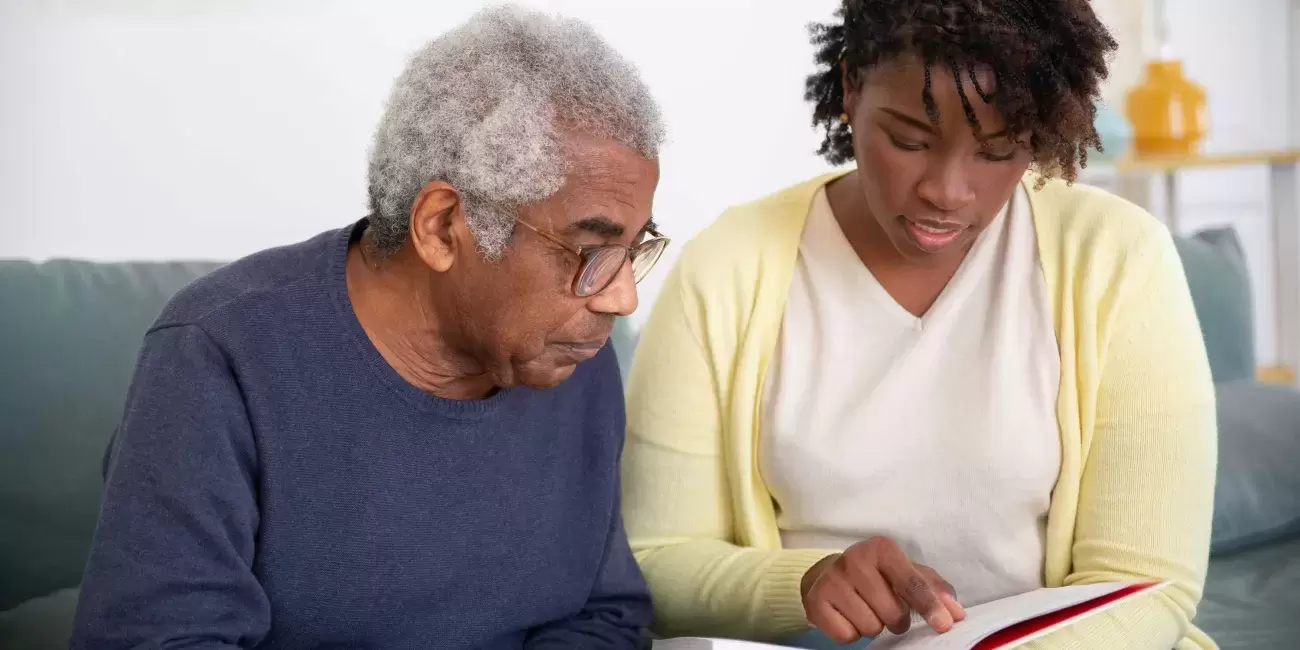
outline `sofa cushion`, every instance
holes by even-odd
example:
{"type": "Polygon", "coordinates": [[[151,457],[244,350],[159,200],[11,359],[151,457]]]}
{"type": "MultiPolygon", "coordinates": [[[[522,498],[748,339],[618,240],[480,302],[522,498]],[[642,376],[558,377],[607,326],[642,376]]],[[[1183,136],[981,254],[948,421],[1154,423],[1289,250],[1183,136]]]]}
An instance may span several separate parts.
{"type": "Polygon", "coordinates": [[[0,612],[0,647],[12,650],[67,650],[70,641],[80,589],[70,588],[60,590],[46,596],[28,601],[10,611],[0,612]]]}
{"type": "Polygon", "coordinates": [[[0,611],[79,583],[96,520],[102,484],[100,464],[106,443],[118,422],[142,335],[175,291],[219,265],[212,263],[102,264],[72,261],[0,261],[0,359],[0,457],[0,611]]]}
{"type": "Polygon", "coordinates": [[[615,351],[624,384],[626,385],[628,375],[634,354],[639,332],[637,326],[629,319],[625,317],[615,319],[615,324],[610,337],[610,343],[615,351]]]}
{"type": "Polygon", "coordinates": [[[1251,285],[1244,252],[1235,230],[1227,227],[1203,231],[1191,236],[1174,238],[1176,243],[1189,285],[1196,313],[1201,326],[1214,380],[1220,382],[1254,378],[1256,363],[1251,285]]]}
{"type": "Polygon", "coordinates": [[[1215,495],[1212,541],[1212,553],[1221,555],[1284,539],[1300,533],[1300,393],[1288,387],[1262,384],[1244,380],[1218,385],[1219,461],[1215,495]]]}

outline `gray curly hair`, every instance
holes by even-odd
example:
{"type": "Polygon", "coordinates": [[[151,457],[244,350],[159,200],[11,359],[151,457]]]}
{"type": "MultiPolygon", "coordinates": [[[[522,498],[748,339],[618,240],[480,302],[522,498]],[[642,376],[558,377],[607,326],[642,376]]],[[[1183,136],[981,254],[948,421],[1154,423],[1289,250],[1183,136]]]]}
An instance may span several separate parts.
{"type": "Polygon", "coordinates": [[[416,53],[396,83],[376,133],[369,163],[370,230],[373,244],[382,254],[396,251],[407,237],[411,208],[425,184],[440,179],[460,191],[465,218],[481,252],[490,259],[499,258],[512,236],[518,207],[547,199],[563,185],[567,169],[558,129],[565,128],[616,141],[654,160],[665,137],[660,111],[634,66],[617,53],[584,22],[509,6],[481,10],[463,25],[439,37],[416,53]]]}

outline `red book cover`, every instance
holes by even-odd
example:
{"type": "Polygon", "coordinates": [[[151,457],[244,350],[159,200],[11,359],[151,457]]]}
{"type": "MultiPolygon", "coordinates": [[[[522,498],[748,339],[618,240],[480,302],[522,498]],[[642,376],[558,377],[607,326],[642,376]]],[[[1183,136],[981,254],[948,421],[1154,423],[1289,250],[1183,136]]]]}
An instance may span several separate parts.
{"type": "Polygon", "coordinates": [[[976,644],[972,650],[1002,650],[1038,637],[1049,631],[1128,597],[1153,588],[1160,583],[1139,583],[1127,586],[1118,590],[1066,608],[1028,619],[997,631],[976,644]]]}

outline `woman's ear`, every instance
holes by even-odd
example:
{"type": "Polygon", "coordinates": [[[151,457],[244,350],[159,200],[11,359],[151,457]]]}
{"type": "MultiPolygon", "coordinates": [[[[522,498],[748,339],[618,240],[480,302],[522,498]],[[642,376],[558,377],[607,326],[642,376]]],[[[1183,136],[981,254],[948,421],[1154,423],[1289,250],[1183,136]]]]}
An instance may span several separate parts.
{"type": "Polygon", "coordinates": [[[850,70],[847,60],[840,60],[841,83],[843,92],[843,105],[842,109],[851,122],[852,120],[858,99],[860,88],[858,74],[854,71],[850,70]]]}

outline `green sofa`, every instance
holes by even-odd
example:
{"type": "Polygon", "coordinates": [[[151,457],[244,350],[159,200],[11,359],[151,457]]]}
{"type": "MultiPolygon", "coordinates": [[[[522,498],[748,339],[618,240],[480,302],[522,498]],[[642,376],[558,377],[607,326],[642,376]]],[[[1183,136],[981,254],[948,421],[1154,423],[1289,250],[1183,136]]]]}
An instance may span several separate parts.
{"type": "MultiPolygon", "coordinates": [[[[60,260],[40,264],[17,260],[0,262],[0,409],[0,649],[31,650],[66,646],[83,565],[96,521],[105,448],[118,422],[142,334],[172,294],[187,283],[219,266],[215,263],[196,262],[105,264],[60,260]]],[[[1216,380],[1244,380],[1254,367],[1248,283],[1243,284],[1244,263],[1232,254],[1235,238],[1219,235],[1179,241],[1207,335],[1215,333],[1209,342],[1216,380]]],[[[636,337],[626,322],[619,322],[614,343],[622,359],[629,359],[636,337]]]]}
{"type": "Polygon", "coordinates": [[[23,608],[0,615],[0,648],[65,648],[76,591],[63,591],[78,585],[96,521],[102,483],[101,465],[106,445],[118,423],[141,337],[171,295],[189,282],[219,266],[214,263],[101,264],[63,260],[37,264],[21,261],[0,261],[0,358],[0,477],[0,612],[23,608]]]}

